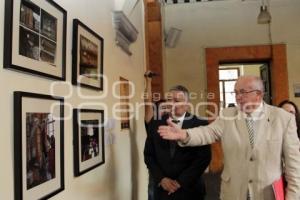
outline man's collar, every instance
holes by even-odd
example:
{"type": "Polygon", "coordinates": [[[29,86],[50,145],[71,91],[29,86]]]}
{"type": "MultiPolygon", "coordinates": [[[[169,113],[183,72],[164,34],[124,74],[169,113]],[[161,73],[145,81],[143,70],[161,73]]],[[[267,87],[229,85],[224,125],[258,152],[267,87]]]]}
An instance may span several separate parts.
{"type": "Polygon", "coordinates": [[[261,118],[263,113],[264,113],[264,105],[263,100],[258,107],[258,109],[257,107],[254,111],[249,114],[244,113],[244,115],[253,118],[253,120],[257,120],[261,118]]]}
{"type": "Polygon", "coordinates": [[[172,118],[181,122],[184,120],[186,113],[186,111],[182,116],[178,117],[174,117],[172,118]]]}

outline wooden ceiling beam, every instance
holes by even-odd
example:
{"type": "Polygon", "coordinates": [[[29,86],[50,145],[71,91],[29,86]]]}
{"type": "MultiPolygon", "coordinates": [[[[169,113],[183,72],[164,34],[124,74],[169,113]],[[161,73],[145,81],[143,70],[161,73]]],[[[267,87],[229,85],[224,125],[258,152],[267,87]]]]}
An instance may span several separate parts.
{"type": "Polygon", "coordinates": [[[148,22],[155,21],[161,21],[161,9],[160,4],[157,1],[153,2],[147,3],[148,11],[148,22]]]}

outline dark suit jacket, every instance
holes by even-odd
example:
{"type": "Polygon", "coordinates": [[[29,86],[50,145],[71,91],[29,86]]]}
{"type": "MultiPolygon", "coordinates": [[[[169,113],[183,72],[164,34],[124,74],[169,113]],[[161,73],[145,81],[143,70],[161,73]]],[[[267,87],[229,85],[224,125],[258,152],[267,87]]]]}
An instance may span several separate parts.
{"type": "MultiPolygon", "coordinates": [[[[145,162],[149,170],[151,176],[153,176],[156,186],[155,191],[157,200],[199,200],[204,199],[205,189],[204,183],[202,179],[202,174],[208,166],[211,159],[210,145],[195,147],[186,147],[184,148],[180,147],[176,144],[175,156],[171,157],[170,148],[170,141],[162,139],[157,132],[159,125],[166,125],[166,120],[169,116],[163,116],[161,120],[152,120],[148,125],[148,132],[144,152],[145,162]],[[159,186],[160,180],[165,177],[167,177],[178,181],[181,186],[181,188],[174,193],[170,195],[159,186]]],[[[206,120],[201,120],[194,116],[187,113],[183,122],[182,128],[186,129],[208,124],[206,120]]]]}

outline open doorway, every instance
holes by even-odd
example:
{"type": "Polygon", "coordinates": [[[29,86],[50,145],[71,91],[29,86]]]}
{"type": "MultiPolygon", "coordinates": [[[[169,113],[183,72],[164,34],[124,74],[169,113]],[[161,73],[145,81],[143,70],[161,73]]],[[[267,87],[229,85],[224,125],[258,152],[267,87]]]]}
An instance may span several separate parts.
{"type": "Polygon", "coordinates": [[[269,63],[267,62],[258,62],[256,63],[228,63],[219,65],[219,80],[220,104],[220,108],[226,108],[224,107],[234,106],[236,103],[234,90],[234,86],[239,76],[248,75],[252,75],[261,77],[264,83],[265,89],[264,101],[270,104],[272,103],[271,90],[271,83],[269,63]]]}
{"type": "MultiPolygon", "coordinates": [[[[218,72],[220,64],[224,63],[253,62],[269,61],[272,87],[271,86],[272,96],[272,104],[277,105],[283,100],[289,98],[288,76],[287,67],[287,63],[286,44],[273,44],[270,49],[270,45],[238,46],[240,47],[229,47],[205,48],[206,65],[207,79],[207,92],[210,93],[215,94],[213,98],[208,99],[209,102],[219,105],[220,97],[219,92],[219,74],[218,72]]],[[[215,109],[212,107],[207,107],[211,112],[215,109]]]]}

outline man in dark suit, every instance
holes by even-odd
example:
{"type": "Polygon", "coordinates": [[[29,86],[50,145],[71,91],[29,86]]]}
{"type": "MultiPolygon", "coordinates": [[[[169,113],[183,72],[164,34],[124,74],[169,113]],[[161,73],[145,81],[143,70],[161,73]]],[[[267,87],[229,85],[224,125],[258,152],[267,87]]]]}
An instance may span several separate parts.
{"type": "Polygon", "coordinates": [[[171,88],[167,97],[167,102],[171,107],[172,112],[168,115],[163,115],[161,119],[153,119],[149,122],[147,139],[146,140],[144,152],[145,162],[151,175],[154,179],[156,188],[154,189],[156,200],[204,200],[205,188],[202,178],[203,173],[209,164],[211,157],[210,147],[209,145],[198,147],[180,148],[176,142],[164,140],[157,134],[158,126],[167,124],[166,120],[171,117],[177,124],[180,128],[191,128],[207,124],[207,120],[201,120],[187,112],[189,96],[188,90],[182,86],[176,86],[171,88]]]}

